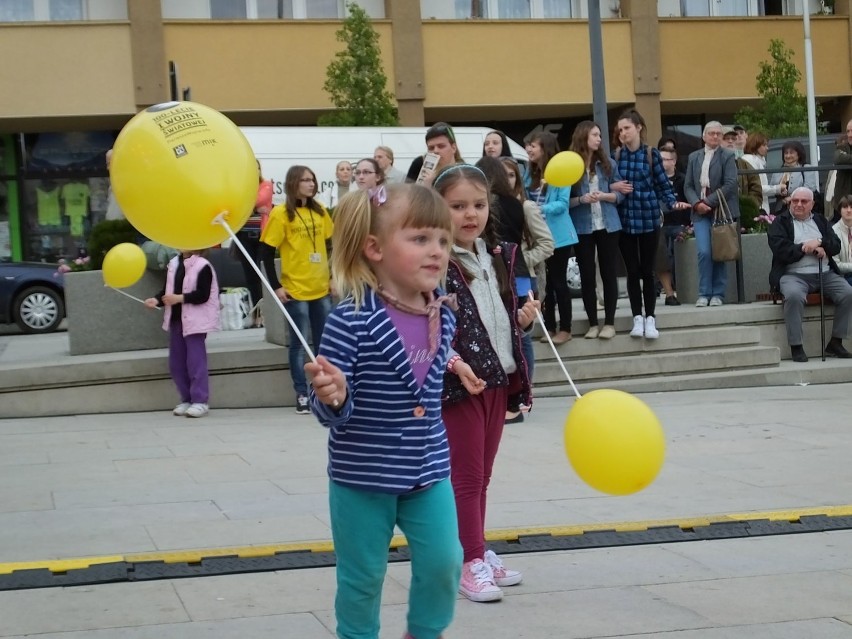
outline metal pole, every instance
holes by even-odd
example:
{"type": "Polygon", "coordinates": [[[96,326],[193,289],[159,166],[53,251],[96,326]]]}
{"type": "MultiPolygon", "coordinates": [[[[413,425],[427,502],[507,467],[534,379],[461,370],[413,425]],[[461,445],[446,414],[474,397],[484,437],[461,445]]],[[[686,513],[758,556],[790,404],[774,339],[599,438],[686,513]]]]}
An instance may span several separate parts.
{"type": "Polygon", "coordinates": [[[608,153],[610,148],[605,79],[603,56],[600,4],[599,0],[588,0],[589,30],[592,87],[593,93],[593,118],[599,125],[601,129],[601,148],[608,153]]]}
{"type": "Polygon", "coordinates": [[[813,59],[810,26],[809,0],[802,0],[804,31],[806,88],[809,144],[809,153],[810,163],[816,165],[819,163],[817,140],[815,95],[813,75],[813,59]]]}

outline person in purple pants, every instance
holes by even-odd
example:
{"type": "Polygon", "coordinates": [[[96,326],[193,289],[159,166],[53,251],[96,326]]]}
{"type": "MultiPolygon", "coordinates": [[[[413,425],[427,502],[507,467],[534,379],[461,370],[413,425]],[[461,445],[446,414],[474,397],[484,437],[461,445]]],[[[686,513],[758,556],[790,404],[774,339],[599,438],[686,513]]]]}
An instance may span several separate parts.
{"type": "Polygon", "coordinates": [[[177,388],[180,400],[173,410],[173,415],[197,418],[207,415],[209,410],[209,388],[206,337],[208,332],[219,330],[219,314],[218,283],[214,269],[199,251],[184,251],[171,260],[167,269],[166,285],[159,295],[145,300],[145,305],[150,308],[165,307],[163,329],[169,332],[169,366],[170,374],[177,388]]]}

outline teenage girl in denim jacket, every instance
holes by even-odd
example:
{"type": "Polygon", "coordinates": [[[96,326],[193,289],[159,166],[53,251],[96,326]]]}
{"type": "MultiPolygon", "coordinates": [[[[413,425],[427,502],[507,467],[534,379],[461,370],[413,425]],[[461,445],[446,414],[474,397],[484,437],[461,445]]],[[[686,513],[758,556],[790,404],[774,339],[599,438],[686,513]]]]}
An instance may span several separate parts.
{"type": "Polygon", "coordinates": [[[618,294],[617,273],[616,269],[619,256],[619,236],[622,227],[616,206],[625,197],[620,193],[611,190],[609,185],[622,180],[614,161],[606,155],[601,146],[601,130],[598,124],[588,120],[580,123],[574,131],[571,148],[584,159],[586,170],[570,201],[570,213],[579,237],[576,253],[580,272],[582,296],[590,327],[584,338],[591,339],[597,338],[610,339],[615,336],[614,319],[618,294]],[[603,285],[605,315],[603,329],[598,326],[595,264],[596,253],[603,285]]]}
{"type": "Polygon", "coordinates": [[[532,135],[526,143],[526,148],[531,164],[523,182],[529,199],[540,205],[542,213],[554,238],[555,248],[553,255],[546,260],[547,278],[545,295],[542,301],[545,325],[555,344],[563,344],[571,339],[572,312],[570,291],[567,281],[568,262],[572,252],[572,246],[578,243],[578,237],[568,212],[571,187],[552,187],[546,184],[543,179],[544,169],[549,161],[559,150],[556,136],[548,132],[539,132],[532,135]],[[559,311],[559,329],[557,332],[556,315],[557,306],[559,311]]]}

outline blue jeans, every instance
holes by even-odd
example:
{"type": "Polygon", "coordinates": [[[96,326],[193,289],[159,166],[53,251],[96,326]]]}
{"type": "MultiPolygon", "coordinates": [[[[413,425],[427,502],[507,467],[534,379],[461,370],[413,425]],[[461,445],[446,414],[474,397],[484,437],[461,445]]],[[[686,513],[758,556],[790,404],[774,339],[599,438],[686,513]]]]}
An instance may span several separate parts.
{"type": "Polygon", "coordinates": [[[718,297],[724,300],[727,284],[727,262],[714,262],[712,258],[711,241],[711,231],[713,219],[712,213],[707,215],[695,215],[693,222],[694,233],[697,244],[697,255],[699,280],[698,295],[705,298],[718,297]]]}
{"type": "MultiPolygon", "coordinates": [[[[314,353],[316,353],[325,324],[327,318],[331,310],[331,295],[314,300],[308,301],[291,300],[285,304],[285,308],[300,331],[307,341],[308,337],[307,329],[310,324],[311,332],[311,343],[314,353]]],[[[289,326],[290,343],[289,348],[289,366],[294,389],[297,395],[308,395],[307,382],[304,370],[305,358],[305,351],[292,326],[289,326]]]]}

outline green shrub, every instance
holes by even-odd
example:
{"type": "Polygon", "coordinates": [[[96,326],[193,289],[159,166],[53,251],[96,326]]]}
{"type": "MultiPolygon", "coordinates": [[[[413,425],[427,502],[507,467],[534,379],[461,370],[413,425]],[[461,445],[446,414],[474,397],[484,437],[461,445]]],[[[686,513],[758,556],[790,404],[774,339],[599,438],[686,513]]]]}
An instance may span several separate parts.
{"type": "Polygon", "coordinates": [[[755,219],[760,213],[759,207],[751,197],[739,195],[740,221],[741,228],[745,230],[744,232],[752,232],[757,222],[755,219]]]}
{"type": "Polygon", "coordinates": [[[116,245],[126,242],[136,243],[139,233],[127,220],[104,220],[93,227],[89,238],[87,248],[93,269],[98,270],[102,268],[103,260],[107,252],[116,245]]]}

